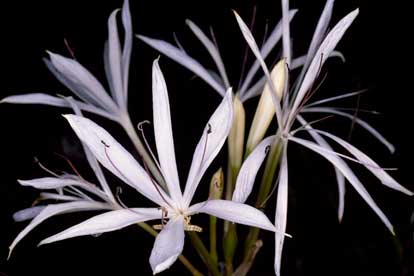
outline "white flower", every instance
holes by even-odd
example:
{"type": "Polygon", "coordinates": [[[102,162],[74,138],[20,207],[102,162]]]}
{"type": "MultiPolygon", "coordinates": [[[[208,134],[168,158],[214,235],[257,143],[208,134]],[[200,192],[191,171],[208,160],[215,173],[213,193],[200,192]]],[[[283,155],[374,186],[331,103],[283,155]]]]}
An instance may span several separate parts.
{"type": "MultiPolygon", "coordinates": [[[[59,203],[40,205],[21,210],[17,212],[13,215],[14,220],[19,222],[32,219],[30,223],[18,234],[9,247],[9,257],[17,244],[30,232],[41,223],[53,216],[75,212],[85,211],[108,210],[118,210],[122,208],[116,200],[96,159],[86,146],[82,144],[86,156],[89,164],[94,172],[99,183],[99,187],[87,181],[80,176],[67,173],[60,175],[53,175],[49,177],[38,178],[29,180],[18,180],[19,184],[46,191],[41,193],[39,199],[35,202],[54,201],[58,201],[59,203]]],[[[74,109],[75,113],[81,116],[81,112],[73,99],[66,97],[67,102],[74,109]]]]}
{"type": "MultiPolygon", "coordinates": [[[[409,195],[414,194],[402,186],[396,181],[381,167],[365,154],[348,142],[330,133],[314,129],[300,114],[307,112],[318,112],[329,113],[350,118],[355,118],[349,114],[334,108],[313,107],[316,105],[352,96],[359,93],[351,93],[326,99],[307,105],[306,104],[312,93],[312,87],[319,74],[321,66],[332,53],[337,44],[358,14],[358,8],[350,13],[337,23],[328,34],[326,34],[333,6],[333,0],[328,0],[317,27],[307,54],[304,59],[304,66],[296,85],[289,94],[284,94],[282,100],[278,97],[268,69],[261,53],[249,29],[239,16],[235,13],[238,24],[245,38],[260,64],[268,80],[269,86],[273,92],[272,99],[275,106],[278,125],[277,135],[264,139],[255,149],[244,163],[240,171],[233,196],[233,200],[237,202],[244,202],[250,194],[258,170],[270,147],[277,144],[282,145],[278,183],[277,192],[277,202],[275,220],[275,226],[277,230],[275,238],[275,269],[276,275],[280,275],[280,268],[284,236],[278,233],[285,233],[287,218],[288,186],[288,165],[287,150],[289,141],[299,144],[319,154],[331,163],[335,168],[339,190],[339,201],[338,216],[340,221],[344,211],[345,178],[349,182],[379,217],[390,231],[394,234],[393,228],[390,222],[374,201],[359,179],[346,163],[344,158],[361,164],[378,178],[382,184],[409,195]],[[345,155],[335,152],[325,138],[330,139],[348,151],[350,155],[345,155]],[[300,131],[305,131],[312,137],[314,141],[296,137],[300,131]],[[297,120],[302,125],[294,130],[292,127],[297,120]]],[[[288,20],[288,0],[282,0],[283,16],[284,55],[288,63],[290,59],[290,34],[288,20]]],[[[374,129],[365,122],[357,118],[355,122],[365,128],[393,152],[393,146],[374,129]]]]}
{"type": "Polygon", "coordinates": [[[160,169],[167,183],[168,191],[164,191],[151,177],[148,173],[107,131],[88,119],[73,115],[65,115],[73,129],[81,140],[85,143],[101,164],[133,188],[155,203],[159,207],[151,208],[135,208],[130,210],[114,211],[99,215],[42,241],[43,244],[82,235],[87,235],[116,230],[136,222],[158,219],[162,224],[155,227],[162,229],[155,241],[150,258],[150,263],[154,273],[162,271],[171,266],[182,252],[184,244],[184,231],[200,231],[200,227],[190,224],[190,217],[197,213],[204,213],[237,223],[258,227],[275,232],[275,227],[262,212],[250,206],[240,203],[223,200],[208,200],[197,204],[191,205],[192,198],[203,175],[208,167],[220,150],[226,139],[231,127],[233,116],[232,91],[228,90],[222,102],[213,114],[204,129],[203,133],[194,153],[184,192],[181,191],[178,177],[171,123],[168,95],[163,75],[156,60],[153,65],[153,114],[155,139],[160,169]]]}
{"type": "MultiPolygon", "coordinates": [[[[48,51],[49,59],[43,59],[46,65],[56,78],[77,96],[81,100],[76,102],[80,109],[97,114],[118,122],[122,122],[127,109],[127,98],[129,69],[132,46],[132,33],[131,17],[128,0],[125,0],[122,9],[122,20],[125,36],[122,50],[120,44],[116,19],[117,10],[113,11],[108,20],[108,40],[105,44],[104,51],[105,71],[110,89],[111,97],[107,92],[102,84],[84,67],[79,62],[73,58],[68,58],[48,51]]],[[[32,93],[28,94],[11,96],[5,98],[0,102],[22,104],[41,104],[64,107],[70,107],[70,104],[63,98],[42,93],[32,93]]]]}
{"type": "MultiPolygon", "coordinates": [[[[226,91],[231,85],[226,72],[224,64],[217,46],[207,35],[192,21],[186,20],[187,25],[203,45],[211,56],[217,68],[218,73],[211,70],[207,69],[195,59],[190,56],[181,46],[177,47],[165,41],[151,38],[141,35],[137,37],[147,44],[188,69],[198,76],[213,88],[217,92],[223,97],[226,91]]],[[[266,78],[262,76],[259,80],[252,84],[252,82],[260,67],[259,62],[256,60],[250,67],[245,76],[240,76],[240,86],[237,92],[239,99],[243,102],[253,97],[260,95],[266,82],[266,78]]],[[[282,22],[279,22],[271,32],[261,48],[261,53],[264,58],[268,56],[278,43],[282,36],[282,22]]],[[[303,65],[304,58],[301,57],[295,60],[292,68],[297,68],[303,65]]],[[[298,10],[291,10],[289,13],[289,20],[292,20],[298,10]]]]}

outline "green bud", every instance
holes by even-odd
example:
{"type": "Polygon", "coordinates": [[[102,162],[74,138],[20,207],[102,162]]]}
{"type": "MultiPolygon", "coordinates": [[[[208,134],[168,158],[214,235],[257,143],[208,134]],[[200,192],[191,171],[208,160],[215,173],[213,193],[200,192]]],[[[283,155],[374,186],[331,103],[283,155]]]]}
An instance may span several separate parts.
{"type": "Polygon", "coordinates": [[[222,168],[221,168],[215,172],[211,179],[210,184],[210,188],[209,199],[219,199],[222,197],[224,185],[224,174],[222,168]]]}
{"type": "MultiPolygon", "coordinates": [[[[267,82],[264,88],[259,102],[256,111],[250,130],[246,147],[246,153],[249,154],[263,138],[274,116],[275,112],[275,107],[272,100],[271,90],[267,82]]],[[[281,59],[275,66],[272,70],[271,74],[271,78],[273,85],[275,89],[277,99],[281,100],[283,94],[286,78],[287,71],[286,67],[286,63],[285,59],[281,59]]]]}

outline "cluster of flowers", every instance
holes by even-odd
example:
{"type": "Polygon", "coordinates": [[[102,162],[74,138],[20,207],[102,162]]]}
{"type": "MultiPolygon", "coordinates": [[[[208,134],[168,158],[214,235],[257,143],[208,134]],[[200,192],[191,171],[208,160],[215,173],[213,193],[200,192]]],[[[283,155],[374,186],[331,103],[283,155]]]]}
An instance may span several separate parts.
{"type": "MultiPolygon", "coordinates": [[[[125,36],[122,47],[118,36],[117,9],[108,18],[108,40],[105,44],[105,70],[110,92],[85,68],[78,61],[50,52],[45,62],[54,76],[76,95],[78,99],[37,93],[6,97],[2,102],[24,104],[41,104],[72,108],[75,113],[64,116],[82,143],[86,157],[99,183],[94,184],[76,174],[67,173],[28,180],[19,180],[19,184],[43,190],[40,202],[50,202],[22,210],[14,214],[15,221],[32,220],[17,236],[10,246],[10,253],[30,231],[50,217],[65,213],[100,210],[104,212],[43,240],[40,245],[79,236],[97,234],[116,230],[137,223],[149,232],[159,229],[149,260],[154,274],[169,268],[182,253],[186,233],[201,232],[201,227],[190,223],[192,215],[203,213],[231,222],[226,224],[224,238],[236,234],[234,223],[275,232],[275,274],[280,275],[281,259],[287,221],[288,191],[288,143],[294,142],[319,154],[334,166],[339,192],[338,219],[342,218],[344,210],[345,180],[357,191],[393,234],[393,227],[345,160],[359,163],[379,179],[382,184],[409,195],[414,194],[402,186],[367,155],[345,140],[325,131],[317,129],[302,116],[306,113],[326,113],[352,119],[366,130],[393,152],[394,148],[386,139],[367,123],[340,109],[320,105],[341,99],[358,95],[360,91],[340,95],[309,103],[321,68],[328,58],[342,55],[334,49],[358,14],[358,9],[349,13],[328,32],[334,1],[327,1],[306,54],[295,58],[291,57],[290,23],[297,10],[290,10],[288,1],[282,0],[282,19],[259,48],[249,29],[235,11],[235,17],[244,38],[256,58],[237,91],[233,91],[217,46],[197,25],[188,20],[187,24],[209,53],[217,67],[218,73],[208,70],[183,49],[167,42],[139,35],[139,39],[193,72],[224,97],[208,121],[196,146],[184,190],[180,184],[176,162],[167,86],[157,59],[153,62],[152,79],[153,121],[157,158],[137,134],[128,114],[128,79],[133,37],[129,4],[126,0],[120,12],[125,36]],[[227,140],[230,171],[223,200],[221,183],[215,182],[218,193],[211,192],[207,200],[196,204],[191,204],[194,194],[205,172],[227,140]],[[102,166],[154,203],[156,207],[130,208],[124,205],[108,184],[102,166]],[[82,115],[82,111],[93,113],[119,123],[123,127],[138,151],[141,160],[137,160],[103,128],[82,115]],[[255,96],[260,96],[246,144],[244,141],[245,117],[243,102],[255,96]],[[253,188],[258,171],[268,156],[256,207],[245,204],[253,188]],[[259,209],[270,194],[272,186],[277,194],[275,218],[273,222],[259,209]],[[264,61],[280,40],[283,46],[283,56],[270,70],[264,61]],[[274,117],[277,124],[277,133],[265,138],[267,130],[274,117]],[[345,154],[334,151],[329,142],[335,142],[349,153],[345,154]],[[161,224],[150,227],[143,222],[161,219],[161,224]],[[300,68],[300,72],[294,82],[289,73],[300,68]],[[252,84],[260,68],[265,74],[252,84]],[[303,133],[308,134],[308,139],[297,136],[303,133]],[[278,166],[279,177],[273,177],[278,166]]],[[[233,274],[244,275],[251,265],[255,252],[247,250],[245,261],[233,274]]],[[[227,244],[230,253],[225,253],[227,275],[234,272],[231,266],[235,245],[227,244]]],[[[217,275],[217,256],[212,256],[212,263],[207,262],[211,273],[217,275]]],[[[253,230],[248,240],[252,246],[258,239],[258,231],[253,230]]]]}

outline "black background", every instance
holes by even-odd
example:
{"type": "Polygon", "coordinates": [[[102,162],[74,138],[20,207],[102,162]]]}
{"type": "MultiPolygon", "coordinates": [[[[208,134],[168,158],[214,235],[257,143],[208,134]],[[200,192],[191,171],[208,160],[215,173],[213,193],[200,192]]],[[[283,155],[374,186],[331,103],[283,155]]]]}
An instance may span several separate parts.
{"type": "MultiPolygon", "coordinates": [[[[153,241],[152,237],[133,226],[95,238],[83,237],[36,248],[40,240],[90,216],[86,214],[65,215],[51,219],[36,229],[17,246],[11,260],[6,263],[7,247],[25,223],[14,223],[11,218],[13,212],[29,206],[36,199],[38,191],[18,186],[15,179],[37,177],[46,175],[32,162],[35,156],[54,170],[70,170],[53,152],[62,153],[69,157],[85,175],[92,177],[83,158],[76,138],[60,115],[66,111],[53,107],[8,105],[0,104],[1,135],[0,231],[0,272],[9,275],[96,275],[100,274],[131,275],[151,275],[148,259],[153,241]]],[[[359,174],[370,192],[395,226],[398,238],[393,238],[372,211],[348,185],[344,220],[340,225],[336,218],[337,194],[333,171],[326,162],[308,151],[292,145],[290,149],[290,175],[288,232],[294,235],[294,239],[287,240],[283,258],[283,275],[413,275],[413,229],[409,219],[414,208],[411,198],[381,186],[377,180],[363,173],[359,174]]],[[[360,99],[360,107],[380,111],[380,116],[361,115],[395,144],[397,151],[393,156],[363,130],[355,128],[352,135],[351,141],[385,167],[399,167],[398,171],[391,173],[405,186],[413,190],[412,173],[412,120],[411,87],[412,73],[409,38],[412,34],[412,15],[397,1],[338,1],[334,9],[333,22],[337,22],[340,18],[355,8],[360,7],[361,13],[338,47],[348,59],[345,64],[335,60],[329,61],[323,70],[330,74],[316,97],[325,97],[362,88],[371,88],[360,99]]],[[[123,1],[6,1],[1,3],[1,64],[2,68],[0,97],[29,92],[70,93],[50,75],[41,60],[47,49],[68,56],[63,39],[68,40],[78,60],[94,73],[100,80],[104,80],[102,55],[103,43],[107,36],[106,20],[112,10],[121,6],[123,1]]],[[[261,38],[266,21],[273,27],[280,17],[280,1],[155,1],[131,1],[134,32],[172,41],[172,33],[176,32],[187,51],[211,67],[213,65],[201,45],[185,26],[184,19],[189,18],[206,30],[209,25],[213,25],[232,83],[237,84],[245,46],[230,9],[236,9],[245,20],[249,21],[253,7],[257,5],[256,37],[261,38]]],[[[185,179],[194,149],[204,124],[220,100],[219,96],[200,80],[173,62],[162,56],[160,63],[169,86],[176,149],[181,179],[185,179]]],[[[135,39],[130,77],[130,112],[135,123],[151,117],[151,62],[159,54],[135,39]]],[[[292,27],[294,54],[301,56],[305,51],[325,1],[298,1],[291,2],[291,7],[299,9],[292,27]]],[[[272,234],[263,235],[265,244],[252,271],[252,275],[273,275],[273,246],[272,234]]],[[[350,122],[335,118],[320,125],[346,138],[349,134],[350,122]]],[[[127,138],[118,126],[103,119],[91,116],[106,127],[128,148],[132,149],[127,138]]],[[[196,199],[203,200],[207,188],[208,178],[225,158],[224,150],[200,185],[196,199]]],[[[141,206],[146,203],[131,190],[124,199],[130,206],[141,206]]],[[[184,252],[204,272],[203,266],[188,242],[184,252]]],[[[178,261],[165,275],[187,273],[178,261]]],[[[250,120],[256,103],[256,99],[246,102],[246,108],[250,120]]],[[[348,107],[356,107],[356,98],[342,103],[348,107]]],[[[206,217],[193,218],[199,225],[206,225],[206,217]]],[[[114,186],[122,184],[113,177],[114,186]]]]}

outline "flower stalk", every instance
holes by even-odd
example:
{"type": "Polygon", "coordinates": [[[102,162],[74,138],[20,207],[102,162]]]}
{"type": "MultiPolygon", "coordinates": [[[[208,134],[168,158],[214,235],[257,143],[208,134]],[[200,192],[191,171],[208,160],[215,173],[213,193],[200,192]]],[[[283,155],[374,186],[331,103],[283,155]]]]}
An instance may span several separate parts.
{"type": "MultiPolygon", "coordinates": [[[[237,94],[233,101],[234,118],[233,125],[228,138],[228,165],[227,174],[226,191],[225,200],[231,200],[239,171],[243,160],[245,124],[245,111],[242,103],[237,94]]],[[[226,275],[233,275],[233,260],[238,241],[237,233],[235,224],[225,220],[224,225],[223,249],[226,271],[226,275]]]]}
{"type": "MultiPolygon", "coordinates": [[[[272,187],[274,176],[279,163],[283,147],[282,139],[276,139],[270,149],[269,155],[267,159],[259,191],[255,205],[256,208],[260,209],[264,209],[266,205],[266,201],[269,196],[272,187]]],[[[256,249],[255,243],[257,242],[259,235],[260,229],[252,227],[249,232],[246,238],[245,245],[245,253],[243,263],[251,262],[254,257],[256,249]]]]}
{"type": "Polygon", "coordinates": [[[218,269],[217,265],[211,256],[209,252],[205,246],[203,242],[197,233],[193,231],[188,231],[190,232],[187,232],[190,238],[192,244],[207,267],[212,276],[221,276],[221,274],[218,269]]]}

